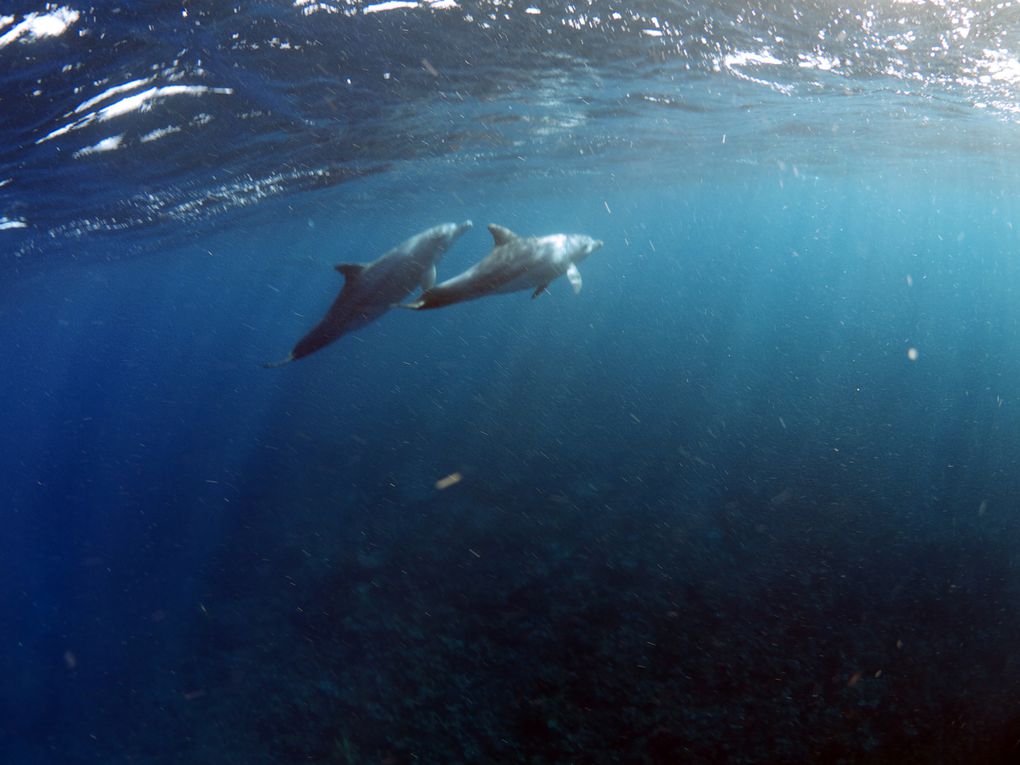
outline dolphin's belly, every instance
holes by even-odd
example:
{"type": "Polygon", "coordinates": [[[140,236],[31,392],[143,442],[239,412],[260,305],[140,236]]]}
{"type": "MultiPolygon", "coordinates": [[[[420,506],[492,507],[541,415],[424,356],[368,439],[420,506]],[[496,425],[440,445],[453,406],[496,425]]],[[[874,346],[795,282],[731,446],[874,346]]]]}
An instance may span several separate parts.
{"type": "Polygon", "coordinates": [[[492,291],[499,293],[507,293],[536,288],[545,286],[564,273],[564,269],[559,268],[557,264],[545,262],[533,266],[496,286],[492,291]]]}

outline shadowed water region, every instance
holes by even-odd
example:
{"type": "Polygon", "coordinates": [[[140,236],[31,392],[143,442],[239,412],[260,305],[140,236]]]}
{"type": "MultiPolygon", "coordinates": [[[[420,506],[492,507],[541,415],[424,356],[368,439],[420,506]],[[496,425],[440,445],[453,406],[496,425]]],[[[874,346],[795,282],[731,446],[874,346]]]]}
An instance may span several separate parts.
{"type": "Polygon", "coordinates": [[[1020,340],[1015,9],[1005,4],[660,3],[297,2],[142,4],[83,7],[21,3],[0,13],[0,498],[0,758],[5,763],[1011,763],[1020,760],[1020,516],[1020,340]],[[425,228],[475,220],[437,264],[439,282],[468,269],[492,251],[491,222],[523,235],[585,234],[604,243],[579,265],[583,290],[559,277],[532,300],[532,288],[423,312],[389,310],[313,354],[279,369],[263,369],[320,321],[344,284],[335,264],[369,263],[425,228]]]}

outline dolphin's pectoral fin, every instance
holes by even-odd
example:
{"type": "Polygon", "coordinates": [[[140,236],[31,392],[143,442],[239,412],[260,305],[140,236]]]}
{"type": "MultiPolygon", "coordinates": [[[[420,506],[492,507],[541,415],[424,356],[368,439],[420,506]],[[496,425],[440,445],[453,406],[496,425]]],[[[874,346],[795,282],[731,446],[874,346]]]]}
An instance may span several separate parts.
{"type": "Polygon", "coordinates": [[[293,352],[285,358],[275,362],[271,362],[263,363],[262,366],[264,368],[274,368],[279,367],[291,362],[295,359],[293,352]]]}
{"type": "Polygon", "coordinates": [[[532,301],[538,297],[542,294],[548,291],[548,283],[536,288],[532,296],[532,301]]]}
{"type": "Polygon", "coordinates": [[[359,276],[366,267],[365,265],[357,264],[342,263],[335,266],[335,270],[343,275],[348,282],[359,276]]]}
{"type": "Polygon", "coordinates": [[[566,275],[572,286],[574,293],[577,294],[581,291],[583,283],[581,275],[576,265],[572,263],[567,270],[566,275]]]}
{"type": "Polygon", "coordinates": [[[430,267],[425,270],[421,278],[420,283],[423,290],[427,290],[431,288],[435,285],[437,276],[436,267],[434,263],[430,267]]]}
{"type": "Polygon", "coordinates": [[[489,224],[488,229],[493,237],[495,246],[500,246],[508,243],[518,238],[516,234],[507,228],[494,224],[489,224]]]}

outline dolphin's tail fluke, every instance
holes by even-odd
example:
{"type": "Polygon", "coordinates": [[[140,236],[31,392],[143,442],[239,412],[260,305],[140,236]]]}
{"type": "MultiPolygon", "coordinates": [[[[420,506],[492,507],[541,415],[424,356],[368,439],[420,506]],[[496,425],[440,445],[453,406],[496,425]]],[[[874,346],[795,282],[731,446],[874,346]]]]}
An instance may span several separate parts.
{"type": "Polygon", "coordinates": [[[292,362],[295,358],[294,354],[290,353],[287,357],[277,361],[264,363],[262,365],[263,368],[276,368],[292,362]]]}

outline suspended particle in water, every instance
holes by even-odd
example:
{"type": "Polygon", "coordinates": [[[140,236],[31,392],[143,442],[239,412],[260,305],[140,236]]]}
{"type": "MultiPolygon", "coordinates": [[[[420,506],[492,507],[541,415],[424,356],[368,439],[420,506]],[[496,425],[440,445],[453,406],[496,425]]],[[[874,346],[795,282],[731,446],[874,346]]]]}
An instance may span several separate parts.
{"type": "Polygon", "coordinates": [[[910,361],[917,361],[919,357],[919,351],[914,347],[910,347],[907,351],[907,356],[910,361]]]}
{"type": "Polygon", "coordinates": [[[462,476],[459,472],[455,472],[447,476],[436,481],[435,486],[436,490],[443,490],[452,486],[458,483],[462,480],[462,476]]]}

